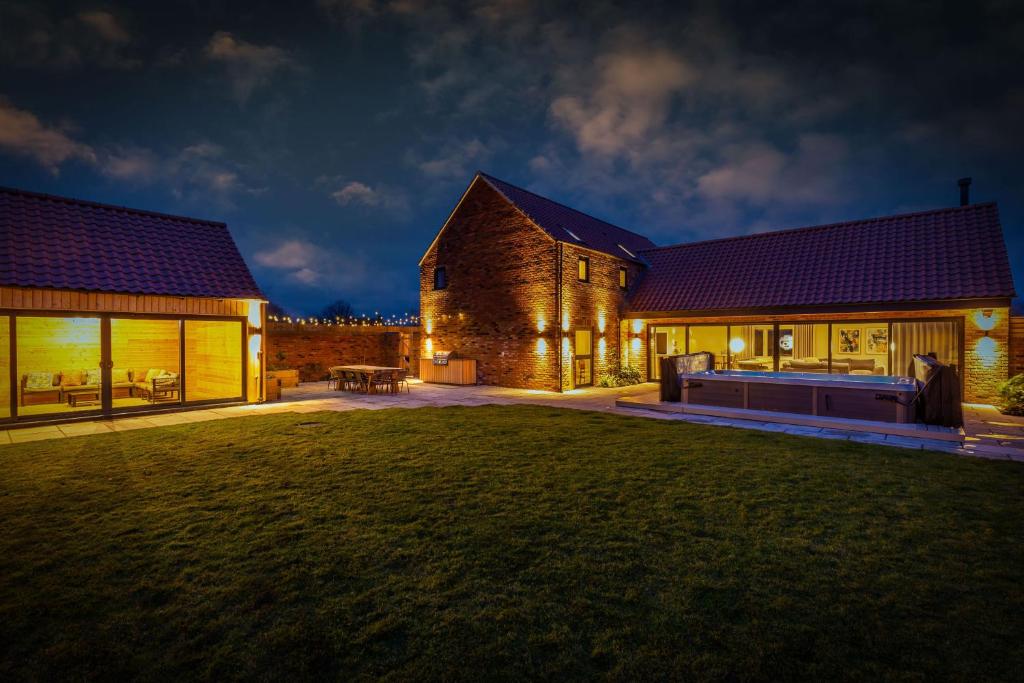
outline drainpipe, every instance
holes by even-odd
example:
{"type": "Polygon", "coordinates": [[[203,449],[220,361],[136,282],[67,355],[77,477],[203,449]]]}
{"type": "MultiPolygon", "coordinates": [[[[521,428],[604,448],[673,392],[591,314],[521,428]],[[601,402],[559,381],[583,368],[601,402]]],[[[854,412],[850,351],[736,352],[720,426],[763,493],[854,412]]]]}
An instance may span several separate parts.
{"type": "Polygon", "coordinates": [[[557,356],[558,380],[558,392],[562,393],[563,389],[562,376],[562,336],[564,332],[562,329],[562,312],[561,308],[562,276],[563,246],[562,242],[557,242],[556,257],[556,292],[555,296],[556,310],[555,323],[554,327],[557,333],[556,338],[555,348],[557,356]]]}

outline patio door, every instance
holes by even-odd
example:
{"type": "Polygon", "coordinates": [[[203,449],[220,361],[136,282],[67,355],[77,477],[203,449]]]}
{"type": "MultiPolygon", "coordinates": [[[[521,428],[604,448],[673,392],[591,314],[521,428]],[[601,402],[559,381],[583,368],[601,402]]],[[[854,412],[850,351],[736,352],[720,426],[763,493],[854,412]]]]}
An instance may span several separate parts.
{"type": "Polygon", "coordinates": [[[110,410],[116,412],[132,409],[141,409],[171,406],[182,403],[181,378],[181,321],[174,319],[110,318],[109,366],[110,410]]]}
{"type": "Polygon", "coordinates": [[[102,411],[104,389],[101,318],[94,316],[18,315],[14,321],[16,368],[15,376],[16,410],[19,417],[35,418],[69,416],[102,411]]]}
{"type": "Polygon", "coordinates": [[[574,367],[574,387],[593,386],[593,334],[591,328],[575,329],[573,369],[574,367]]]}

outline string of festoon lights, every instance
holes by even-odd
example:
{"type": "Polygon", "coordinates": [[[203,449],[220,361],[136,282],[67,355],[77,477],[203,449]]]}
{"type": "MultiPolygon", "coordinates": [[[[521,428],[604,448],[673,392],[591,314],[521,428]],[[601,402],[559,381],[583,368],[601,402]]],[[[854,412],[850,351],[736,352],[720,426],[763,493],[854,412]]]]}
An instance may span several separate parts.
{"type": "Polygon", "coordinates": [[[327,318],[313,316],[305,317],[298,317],[269,315],[268,320],[272,322],[318,326],[350,326],[354,327],[367,326],[417,326],[419,322],[419,315],[408,314],[384,316],[376,312],[372,316],[368,315],[327,318]]]}

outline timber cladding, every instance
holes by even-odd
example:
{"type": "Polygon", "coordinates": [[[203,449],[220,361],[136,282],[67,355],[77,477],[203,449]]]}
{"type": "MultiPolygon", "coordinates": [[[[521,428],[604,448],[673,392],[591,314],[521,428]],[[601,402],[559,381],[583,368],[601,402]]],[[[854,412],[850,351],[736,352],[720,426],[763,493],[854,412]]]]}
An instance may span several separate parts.
{"type": "Polygon", "coordinates": [[[312,325],[299,323],[267,322],[267,365],[272,369],[298,369],[301,382],[318,381],[327,378],[331,366],[347,364],[364,364],[410,368],[414,373],[419,364],[414,363],[419,334],[418,327],[380,326],[312,325]]]}

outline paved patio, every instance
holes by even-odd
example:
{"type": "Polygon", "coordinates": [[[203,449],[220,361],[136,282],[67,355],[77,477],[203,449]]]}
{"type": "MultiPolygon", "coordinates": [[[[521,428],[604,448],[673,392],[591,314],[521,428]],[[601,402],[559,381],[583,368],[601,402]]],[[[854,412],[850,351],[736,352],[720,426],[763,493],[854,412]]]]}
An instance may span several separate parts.
{"type": "Polygon", "coordinates": [[[309,383],[285,390],[281,401],[263,404],[212,408],[155,415],[13,429],[0,431],[0,445],[6,444],[215,420],[241,416],[290,412],[303,413],[327,410],[341,411],[360,409],[405,408],[521,403],[616,413],[620,414],[784,433],[827,439],[846,440],[905,448],[935,450],[979,457],[1024,461],[1024,418],[1004,416],[991,406],[965,404],[966,436],[963,443],[755,421],[651,411],[617,407],[615,401],[625,396],[637,396],[651,392],[651,385],[610,389],[590,388],[561,393],[482,386],[453,386],[426,384],[412,380],[410,394],[363,395],[327,390],[327,382],[309,383]]]}

